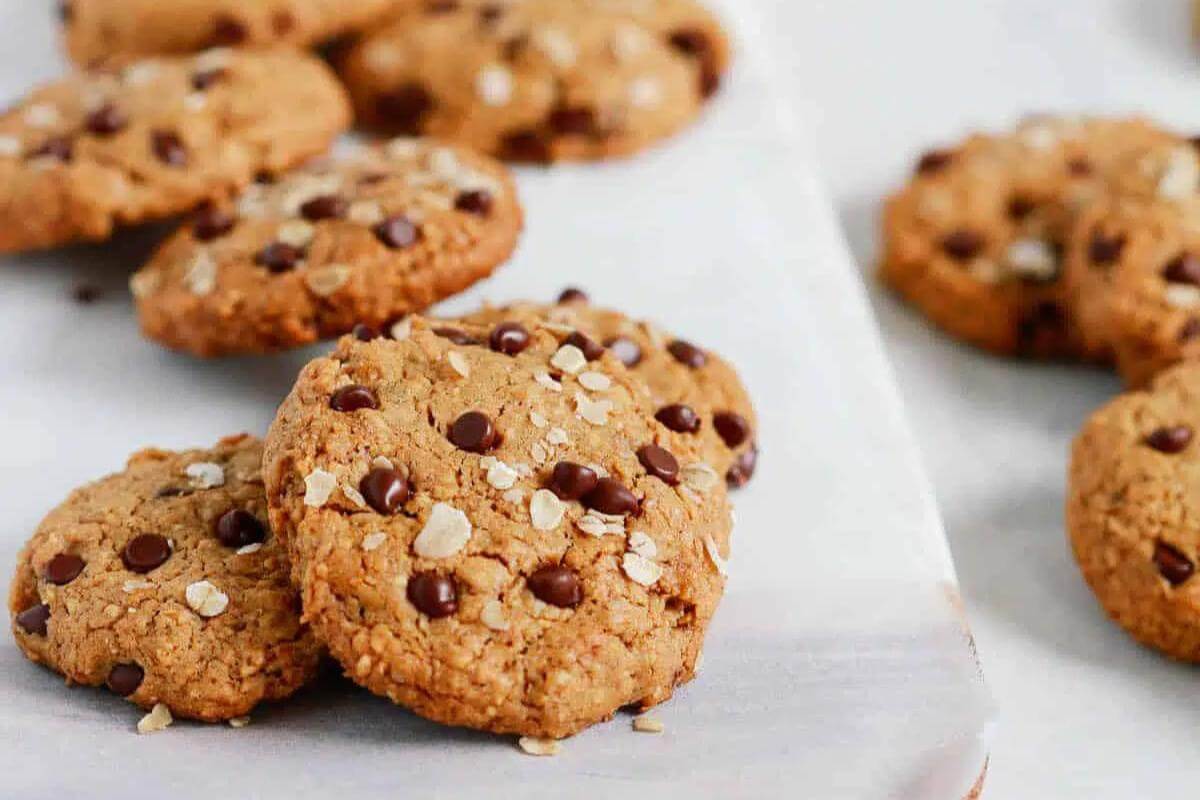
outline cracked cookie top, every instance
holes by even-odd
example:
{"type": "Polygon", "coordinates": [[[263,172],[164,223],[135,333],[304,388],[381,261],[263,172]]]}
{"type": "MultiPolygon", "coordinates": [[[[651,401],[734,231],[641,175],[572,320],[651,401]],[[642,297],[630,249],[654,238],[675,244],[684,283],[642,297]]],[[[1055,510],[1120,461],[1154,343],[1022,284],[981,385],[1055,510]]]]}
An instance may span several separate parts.
{"type": "Polygon", "coordinates": [[[178,452],[150,449],[133,454],[124,470],[76,490],[44,520],[20,554],[9,600],[14,636],[23,653],[78,684],[104,686],[144,708],[163,703],[173,714],[205,720],[230,719],[245,714],[260,701],[286,698],[315,675],[320,648],[300,619],[299,598],[288,582],[288,567],[281,543],[269,531],[261,474],[261,442],[246,435],[222,440],[213,449],[178,452]]]}
{"type": "Polygon", "coordinates": [[[707,624],[721,595],[731,516],[723,480],[689,438],[655,421],[646,386],[614,356],[581,333],[547,323],[481,325],[410,318],[384,336],[366,342],[344,336],[334,354],[307,364],[271,428],[263,466],[273,523],[287,543],[308,620],[353,680],[434,720],[503,732],[560,737],[612,715],[621,705],[659,703],[692,674],[707,624]]]}

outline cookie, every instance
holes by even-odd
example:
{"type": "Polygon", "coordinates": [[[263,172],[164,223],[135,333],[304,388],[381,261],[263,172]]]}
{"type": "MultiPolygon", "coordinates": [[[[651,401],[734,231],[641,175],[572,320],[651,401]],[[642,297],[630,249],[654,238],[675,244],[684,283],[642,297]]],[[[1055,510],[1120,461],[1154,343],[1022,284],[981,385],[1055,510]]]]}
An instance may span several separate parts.
{"type": "Polygon", "coordinates": [[[9,600],[14,638],[27,657],[64,675],[69,683],[105,687],[146,709],[162,703],[175,715],[215,722],[244,715],[261,701],[283,699],[302,687],[316,672],[320,648],[300,619],[299,600],[288,579],[288,565],[281,543],[269,532],[261,472],[261,442],[245,435],[221,440],[213,449],[178,452],[150,449],[133,454],[124,471],[79,488],[45,518],[19,556],[9,600]]]}
{"type": "Polygon", "coordinates": [[[1200,551],[1200,438],[1200,365],[1184,364],[1160,374],[1145,391],[1133,391],[1120,396],[1090,416],[1074,443],[1068,486],[1067,525],[1070,541],[1084,577],[1109,616],[1139,641],[1184,661],[1200,661],[1200,579],[1193,577],[1200,551]]]}
{"type": "Polygon", "coordinates": [[[883,221],[884,249],[879,276],[945,332],[997,354],[1104,361],[1112,356],[1104,330],[1095,330],[1077,315],[1074,299],[1078,290],[1064,277],[1063,252],[1079,211],[1103,194],[1113,170],[1133,153],[1174,138],[1144,121],[1033,117],[1006,136],[975,134],[953,149],[926,152],[909,184],[887,202],[883,221]]]}
{"type": "Polygon", "coordinates": [[[408,312],[417,311],[486,277],[513,252],[523,221],[512,180],[502,165],[467,150],[410,139],[397,139],[383,146],[358,149],[354,154],[287,174],[272,184],[250,186],[237,200],[209,205],[169,240],[131,281],[144,334],[168,346],[203,356],[264,352],[298,346],[351,331],[356,324],[381,330],[408,312]]]}
{"type": "Polygon", "coordinates": [[[558,328],[437,323],[414,316],[393,339],[343,337],[333,355],[308,363],[270,429],[263,464],[273,525],[286,541],[309,623],[354,681],[435,721],[505,733],[561,738],[608,717],[624,705],[653,706],[693,676],[705,630],[720,598],[731,521],[724,483],[686,435],[674,433],[654,419],[645,388],[611,353],[577,347],[558,328]]]}
{"type": "Polygon", "coordinates": [[[469,145],[510,160],[530,162],[594,159],[631,154],[667,137],[691,122],[718,87],[729,60],[729,45],[718,21],[692,0],[521,0],[507,4],[475,2],[428,3],[400,12],[392,24],[361,40],[341,61],[340,71],[354,99],[360,122],[389,133],[424,134],[469,145]]]}
{"type": "Polygon", "coordinates": [[[543,324],[569,334],[577,330],[588,338],[594,347],[606,347],[648,386],[656,418],[670,429],[693,438],[704,457],[725,478],[729,488],[739,488],[752,478],[757,462],[756,418],[750,398],[733,367],[717,354],[659,330],[653,323],[633,321],[620,312],[589,305],[585,296],[575,290],[568,290],[557,305],[549,306],[526,302],[484,308],[462,319],[491,326],[513,321],[528,327],[543,324]]]}
{"type": "Polygon", "coordinates": [[[359,31],[379,20],[394,4],[393,0],[357,0],[348,3],[335,0],[274,0],[270,3],[215,0],[64,0],[58,5],[65,47],[73,60],[84,65],[115,55],[139,56],[188,53],[216,46],[258,46],[283,43],[303,47],[359,31]]]}
{"type": "Polygon", "coordinates": [[[37,89],[0,116],[0,252],[52,246],[79,240],[107,239],[117,227],[181,214],[206,199],[245,186],[258,172],[278,172],[324,150],[349,123],[350,113],[344,93],[324,63],[306,55],[282,51],[255,54],[213,49],[195,57],[147,60],[81,71],[37,89]]]}

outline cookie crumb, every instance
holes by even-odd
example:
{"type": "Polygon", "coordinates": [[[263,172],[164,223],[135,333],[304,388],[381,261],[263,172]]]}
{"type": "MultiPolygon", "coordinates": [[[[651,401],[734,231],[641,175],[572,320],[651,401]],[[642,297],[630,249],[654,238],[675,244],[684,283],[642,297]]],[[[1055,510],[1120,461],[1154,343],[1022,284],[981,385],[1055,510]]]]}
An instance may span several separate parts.
{"type": "Polygon", "coordinates": [[[174,720],[170,711],[164,703],[156,703],[152,710],[140,719],[137,724],[137,733],[142,734],[148,734],[164,730],[172,724],[174,720]]]}
{"type": "Polygon", "coordinates": [[[559,754],[561,750],[560,744],[557,740],[551,739],[545,739],[528,736],[519,737],[518,744],[519,748],[527,755],[536,756],[554,756],[559,754]]]}
{"type": "Polygon", "coordinates": [[[659,734],[664,732],[665,728],[664,724],[657,719],[646,715],[642,715],[634,718],[632,722],[632,729],[637,732],[659,734]]]}

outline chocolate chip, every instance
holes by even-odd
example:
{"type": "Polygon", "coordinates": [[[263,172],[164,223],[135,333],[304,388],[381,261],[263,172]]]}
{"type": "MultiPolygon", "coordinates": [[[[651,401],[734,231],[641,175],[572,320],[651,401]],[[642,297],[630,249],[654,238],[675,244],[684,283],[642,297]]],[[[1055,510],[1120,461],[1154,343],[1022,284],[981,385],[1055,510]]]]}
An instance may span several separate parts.
{"type": "Polygon", "coordinates": [[[627,367],[634,367],[644,358],[640,347],[634,340],[624,337],[616,337],[606,340],[606,346],[613,354],[619,360],[627,367]]]}
{"type": "Polygon", "coordinates": [[[702,31],[697,29],[681,29],[671,33],[668,38],[669,43],[677,50],[689,56],[700,56],[708,52],[711,46],[708,36],[702,31]]]}
{"type": "Polygon", "coordinates": [[[563,564],[543,565],[527,578],[527,585],[536,598],[548,604],[563,608],[571,608],[577,606],[583,599],[582,587],[575,572],[563,564]]]}
{"type": "Polygon", "coordinates": [[[699,92],[702,98],[710,98],[720,87],[721,76],[714,62],[707,59],[702,62],[699,80],[699,92]]]}
{"type": "Polygon", "coordinates": [[[45,566],[43,574],[45,579],[49,582],[56,585],[64,585],[69,583],[79,576],[85,566],[84,560],[78,555],[66,553],[58,553],[45,566]]]}
{"type": "Polygon", "coordinates": [[[422,572],[411,576],[408,581],[406,591],[407,598],[420,612],[431,618],[442,618],[454,614],[458,608],[458,592],[455,584],[450,577],[430,572],[422,572]]]}
{"type": "Polygon", "coordinates": [[[226,234],[233,229],[236,221],[232,214],[210,203],[206,203],[198,209],[193,218],[192,229],[193,236],[199,241],[210,241],[226,234]]]}
{"type": "Polygon", "coordinates": [[[385,125],[397,132],[412,135],[418,134],[425,116],[434,108],[434,100],[430,93],[420,84],[410,83],[377,96],[375,100],[375,110],[377,115],[385,125]]]}
{"type": "Polygon", "coordinates": [[[670,485],[678,484],[679,465],[676,458],[667,450],[657,445],[645,445],[638,450],[637,454],[639,460],[648,473],[670,485]]]}
{"type": "Polygon", "coordinates": [[[563,461],[557,463],[553,469],[547,486],[556,496],[565,501],[579,500],[597,487],[598,477],[595,471],[585,466],[571,462],[563,461]]]}
{"type": "Polygon", "coordinates": [[[608,514],[631,514],[638,510],[638,500],[632,492],[618,481],[610,477],[598,478],[595,488],[583,498],[583,502],[586,507],[608,514]]]}
{"type": "Polygon", "coordinates": [[[70,162],[73,157],[73,143],[71,139],[65,136],[57,136],[46,140],[40,146],[29,153],[29,158],[51,158],[63,162],[70,162]]]}
{"type": "Polygon", "coordinates": [[[341,412],[351,412],[364,409],[378,409],[380,406],[378,398],[370,388],[360,385],[348,385],[338,389],[331,395],[330,406],[333,410],[341,412]]]}
{"type": "Polygon", "coordinates": [[[498,435],[490,419],[483,413],[476,411],[470,411],[459,416],[451,425],[448,432],[448,438],[457,447],[468,452],[483,453],[493,448],[498,443],[498,435]]]}
{"type": "Polygon", "coordinates": [[[1017,326],[1017,348],[1022,353],[1030,353],[1038,350],[1040,344],[1048,337],[1052,340],[1062,335],[1066,331],[1067,314],[1060,305],[1052,301],[1039,301],[1019,319],[1017,326]]]}
{"type": "Polygon", "coordinates": [[[1160,541],[1156,543],[1153,558],[1154,562],[1160,573],[1172,586],[1177,586],[1188,580],[1194,572],[1194,563],[1175,547],[1160,541]]]}
{"type": "Polygon", "coordinates": [[[944,150],[931,150],[921,155],[916,166],[916,172],[919,174],[931,174],[940,171],[950,163],[953,158],[953,152],[944,150]]]}
{"type": "Polygon", "coordinates": [[[211,44],[217,46],[230,46],[240,44],[247,38],[248,32],[244,24],[230,15],[223,14],[214,18],[212,34],[210,38],[211,44]]]}
{"type": "Polygon", "coordinates": [[[599,358],[603,355],[605,348],[593,340],[589,337],[578,331],[573,331],[566,339],[564,344],[577,347],[583,354],[587,361],[593,361],[599,358]]]}
{"type": "Polygon", "coordinates": [[[231,548],[238,548],[251,544],[263,542],[266,538],[266,529],[256,516],[249,512],[241,509],[230,509],[221,515],[217,520],[215,527],[216,538],[224,545],[231,548]]]}
{"type": "Polygon", "coordinates": [[[351,334],[359,341],[366,342],[374,340],[382,335],[380,331],[371,326],[364,323],[356,323],[351,330],[351,334]]]}
{"type": "Polygon", "coordinates": [[[959,229],[942,238],[941,246],[944,252],[951,257],[959,261],[967,261],[979,255],[985,245],[982,236],[966,229],[959,229]]]}
{"type": "Polygon", "coordinates": [[[458,193],[454,205],[457,210],[482,216],[487,216],[491,212],[494,200],[491,194],[485,190],[469,190],[458,193]]]}
{"type": "Polygon", "coordinates": [[[1200,286],[1200,257],[1195,256],[1187,253],[1183,253],[1175,257],[1165,266],[1162,275],[1168,282],[1181,283],[1200,286]]]}
{"type": "Polygon", "coordinates": [[[40,603],[29,607],[19,613],[16,617],[16,623],[27,633],[37,635],[47,635],[47,622],[50,616],[50,607],[46,604],[40,603]]]}
{"type": "Polygon", "coordinates": [[[726,472],[726,482],[728,487],[736,489],[745,485],[753,476],[756,466],[758,455],[757,445],[751,445],[751,447],[739,454],[726,472]]]}
{"type": "Polygon", "coordinates": [[[129,570],[139,573],[147,573],[160,566],[168,560],[172,553],[171,546],[165,537],[157,534],[141,534],[129,540],[122,551],[122,561],[129,570]]]}
{"type": "Polygon", "coordinates": [[[188,161],[187,151],[179,135],[172,131],[159,130],[151,133],[151,148],[159,160],[171,167],[184,167],[188,161]]]}
{"type": "Polygon", "coordinates": [[[315,197],[303,203],[299,209],[302,216],[309,221],[316,221],[343,217],[347,211],[348,203],[338,195],[329,194],[315,197]]]}
{"type": "Polygon", "coordinates": [[[285,36],[295,29],[295,19],[293,15],[287,11],[279,10],[272,15],[271,20],[272,28],[275,33],[280,36],[285,36]]]}
{"type": "Polygon", "coordinates": [[[749,437],[751,432],[749,423],[744,417],[731,411],[722,411],[714,414],[713,421],[714,428],[728,447],[732,449],[737,447],[746,441],[749,437]]]}
{"type": "Polygon", "coordinates": [[[128,117],[121,109],[110,103],[102,106],[89,114],[85,124],[88,132],[102,136],[111,135],[125,128],[128,123],[128,117]]]}
{"type": "Polygon", "coordinates": [[[701,419],[691,407],[683,404],[672,404],[663,407],[656,412],[655,418],[669,429],[679,433],[694,433],[700,429],[701,419]]]}
{"type": "Polygon", "coordinates": [[[108,689],[119,696],[125,697],[134,693],[140,686],[144,678],[144,670],[136,664],[129,663],[127,664],[117,664],[112,667],[106,680],[106,685],[108,689]]]}
{"type": "Polygon", "coordinates": [[[1078,157],[1070,160],[1067,164],[1068,171],[1075,176],[1087,176],[1093,173],[1093,165],[1085,158],[1078,157]]]}
{"type": "Polygon", "coordinates": [[[96,302],[101,297],[102,293],[100,288],[92,284],[84,283],[75,286],[72,292],[73,299],[79,304],[86,305],[96,302]]]}
{"type": "Polygon", "coordinates": [[[680,363],[693,369],[702,368],[707,362],[707,356],[705,352],[691,343],[684,340],[674,340],[667,347],[669,353],[680,363]]]}
{"type": "Polygon", "coordinates": [[[293,270],[303,257],[303,251],[295,246],[281,242],[273,242],[262,249],[255,257],[256,263],[266,267],[271,273],[280,273],[293,270]]]}
{"type": "Polygon", "coordinates": [[[488,25],[494,25],[504,14],[504,10],[502,6],[488,4],[480,8],[478,12],[481,24],[488,25]]]}
{"type": "Polygon", "coordinates": [[[193,88],[198,91],[204,91],[208,89],[223,78],[227,74],[225,68],[216,68],[194,72],[191,78],[191,84],[193,88]]]}
{"type": "Polygon", "coordinates": [[[1036,208],[1036,202],[1030,198],[1022,195],[1017,195],[1009,199],[1007,206],[1007,213],[1010,219],[1017,221],[1025,220],[1036,208]]]}
{"type": "Polygon", "coordinates": [[[359,489],[367,503],[378,513],[388,515],[396,513],[411,496],[412,488],[405,474],[397,469],[385,467],[375,467],[368,472],[360,482],[359,489]]]}
{"type": "Polygon", "coordinates": [[[1176,425],[1157,428],[1146,436],[1144,440],[1148,446],[1163,453],[1172,454],[1178,453],[1185,449],[1191,441],[1193,436],[1193,431],[1191,427],[1186,425],[1176,425]]]}
{"type": "Polygon", "coordinates": [[[494,351],[510,355],[514,355],[521,352],[529,346],[531,339],[530,334],[524,326],[515,322],[505,322],[496,326],[491,332],[489,338],[489,346],[494,351]]]}
{"type": "Polygon", "coordinates": [[[562,107],[553,110],[546,119],[550,128],[561,135],[586,135],[596,131],[596,116],[594,110],[588,107],[562,107]]]}
{"type": "Polygon", "coordinates": [[[1088,245],[1088,255],[1091,262],[1098,265],[1108,265],[1113,263],[1119,258],[1126,243],[1126,237],[1123,235],[1109,236],[1100,231],[1094,231],[1088,245]]]}
{"type": "Polygon", "coordinates": [[[589,299],[588,295],[583,291],[576,287],[566,287],[560,294],[557,299],[557,304],[577,303],[587,303],[589,299]]]}
{"type": "Polygon", "coordinates": [[[447,339],[457,345],[478,345],[479,341],[462,330],[450,327],[432,328],[432,332],[439,337],[447,339]]]}
{"type": "Polygon", "coordinates": [[[376,224],[372,229],[377,238],[386,246],[393,249],[399,249],[408,247],[414,244],[418,238],[418,229],[405,215],[393,215],[376,224]]]}
{"type": "Polygon", "coordinates": [[[510,161],[540,163],[547,163],[550,159],[550,149],[549,145],[540,133],[535,130],[524,129],[509,132],[503,136],[500,145],[500,150],[503,158],[510,161]]]}
{"type": "Polygon", "coordinates": [[[1185,342],[1194,338],[1200,334],[1200,319],[1196,318],[1188,318],[1181,327],[1177,336],[1177,340],[1181,342],[1185,342]]]}

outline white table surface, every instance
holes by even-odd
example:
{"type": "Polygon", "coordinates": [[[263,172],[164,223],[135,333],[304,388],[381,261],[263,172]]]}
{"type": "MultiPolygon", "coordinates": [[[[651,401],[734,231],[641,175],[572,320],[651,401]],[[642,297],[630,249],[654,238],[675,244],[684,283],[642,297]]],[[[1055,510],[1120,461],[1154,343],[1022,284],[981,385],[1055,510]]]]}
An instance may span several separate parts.
{"type": "MultiPolygon", "coordinates": [[[[1200,673],[1139,648],[1105,620],[1074,567],[1061,526],[1068,444],[1084,417],[1119,388],[1116,379],[1097,371],[1004,362],[960,346],[927,328],[914,314],[872,285],[873,302],[940,502],[983,664],[1000,710],[986,797],[1118,798],[1180,796],[1183,778],[1196,773],[1200,707],[1190,698],[1200,684],[1200,673]]],[[[876,253],[876,219],[880,198],[904,178],[919,151],[940,140],[953,140],[971,127],[1003,127],[1028,110],[1143,111],[1186,130],[1200,131],[1200,50],[1189,46],[1186,0],[810,0],[779,4],[780,51],[795,67],[789,77],[815,137],[819,162],[864,272],[876,253]]]]}

